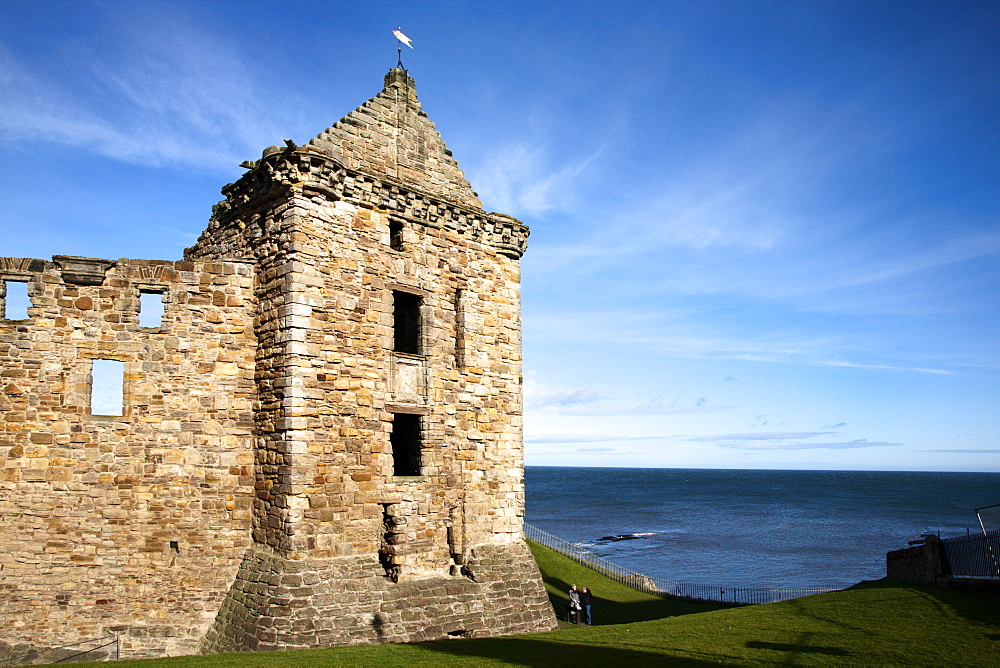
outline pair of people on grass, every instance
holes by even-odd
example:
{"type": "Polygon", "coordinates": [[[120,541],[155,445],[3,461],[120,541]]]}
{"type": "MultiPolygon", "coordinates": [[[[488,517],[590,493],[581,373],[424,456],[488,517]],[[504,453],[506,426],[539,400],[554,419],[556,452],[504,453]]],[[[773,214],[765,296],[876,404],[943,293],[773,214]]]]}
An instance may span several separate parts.
{"type": "Polygon", "coordinates": [[[583,622],[587,625],[592,624],[591,616],[592,594],[587,586],[579,591],[574,583],[569,590],[569,602],[568,620],[579,624],[579,618],[582,612],[583,622]]]}

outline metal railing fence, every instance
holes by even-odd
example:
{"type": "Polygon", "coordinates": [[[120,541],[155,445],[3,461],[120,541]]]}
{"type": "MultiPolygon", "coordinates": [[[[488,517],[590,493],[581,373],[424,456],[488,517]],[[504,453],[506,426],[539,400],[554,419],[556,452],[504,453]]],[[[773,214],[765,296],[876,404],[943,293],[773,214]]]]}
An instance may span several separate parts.
{"type": "Polygon", "coordinates": [[[945,570],[948,575],[959,577],[1000,577],[1000,529],[987,531],[983,534],[960,535],[941,539],[942,546],[946,562],[945,570]]]}
{"type": "Polygon", "coordinates": [[[787,588],[736,586],[720,586],[683,583],[665,579],[652,577],[632,571],[576,545],[546,532],[528,523],[524,523],[524,536],[578,562],[611,579],[644,592],[656,595],[747,605],[769,603],[840,590],[836,588],[787,588]]]}

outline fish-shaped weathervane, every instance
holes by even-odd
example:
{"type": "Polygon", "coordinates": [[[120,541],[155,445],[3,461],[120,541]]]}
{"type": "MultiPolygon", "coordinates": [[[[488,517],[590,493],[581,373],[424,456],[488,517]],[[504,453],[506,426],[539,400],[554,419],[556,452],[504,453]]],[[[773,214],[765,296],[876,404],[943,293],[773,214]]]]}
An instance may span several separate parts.
{"type": "Polygon", "coordinates": [[[392,34],[397,38],[398,42],[397,54],[398,56],[397,68],[404,69],[401,60],[401,48],[403,44],[412,49],[411,39],[401,32],[401,28],[397,27],[398,29],[392,30],[392,34]]]}

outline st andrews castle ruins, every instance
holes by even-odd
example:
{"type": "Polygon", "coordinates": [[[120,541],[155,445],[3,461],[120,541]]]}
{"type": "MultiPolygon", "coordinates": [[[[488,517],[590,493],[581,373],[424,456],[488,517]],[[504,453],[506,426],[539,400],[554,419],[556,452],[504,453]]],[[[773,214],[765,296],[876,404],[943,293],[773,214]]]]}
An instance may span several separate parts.
{"type": "Polygon", "coordinates": [[[387,74],[382,92],[304,145],[270,146],[236,183],[227,185],[205,231],[180,261],[84,258],[0,258],[0,650],[12,653],[120,633],[124,657],[321,647],[550,630],[556,625],[539,573],[521,534],[524,509],[519,267],[529,230],[512,216],[486,212],[420,104],[408,72],[398,67],[387,74]],[[108,407],[95,382],[98,368],[122,394],[108,407]],[[25,313],[12,313],[6,295],[25,288],[30,302],[25,313]]]}

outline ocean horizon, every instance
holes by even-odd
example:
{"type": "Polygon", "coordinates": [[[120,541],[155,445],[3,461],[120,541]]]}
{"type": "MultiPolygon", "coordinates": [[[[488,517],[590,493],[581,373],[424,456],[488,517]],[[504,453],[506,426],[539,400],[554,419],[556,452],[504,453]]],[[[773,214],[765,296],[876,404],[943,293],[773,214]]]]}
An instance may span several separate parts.
{"type": "MultiPolygon", "coordinates": [[[[932,532],[945,537],[981,530],[974,508],[1000,503],[1000,473],[958,472],[633,468],[526,466],[526,522],[637,572],[682,583],[727,586],[804,587],[844,587],[885,576],[885,554],[932,532]]],[[[1000,516],[989,517],[1000,526],[1000,516]]]]}

